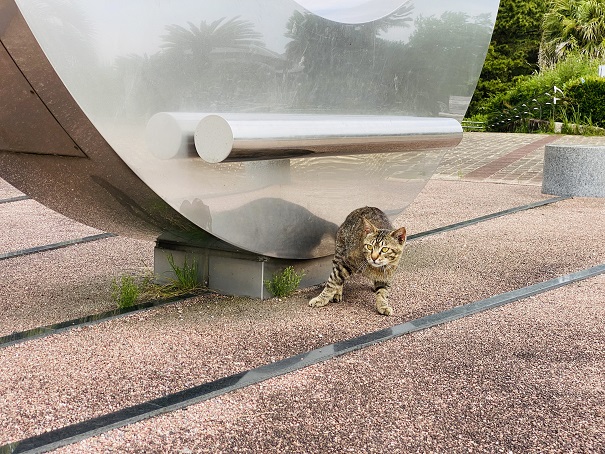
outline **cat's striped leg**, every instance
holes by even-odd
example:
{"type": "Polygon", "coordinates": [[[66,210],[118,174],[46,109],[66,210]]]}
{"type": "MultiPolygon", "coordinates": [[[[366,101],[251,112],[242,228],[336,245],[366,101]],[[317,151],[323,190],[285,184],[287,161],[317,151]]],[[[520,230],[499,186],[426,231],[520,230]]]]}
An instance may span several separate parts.
{"type": "Polygon", "coordinates": [[[383,281],[374,281],[374,291],[376,295],[376,308],[379,313],[383,315],[389,316],[393,314],[393,310],[388,301],[388,292],[390,287],[388,283],[383,281]]]}
{"type": "Polygon", "coordinates": [[[342,301],[342,297],[343,285],[345,281],[352,273],[350,269],[343,263],[339,261],[334,261],[332,271],[324,289],[318,296],[309,301],[309,306],[314,307],[321,307],[327,305],[330,301],[337,302],[342,301]]]}

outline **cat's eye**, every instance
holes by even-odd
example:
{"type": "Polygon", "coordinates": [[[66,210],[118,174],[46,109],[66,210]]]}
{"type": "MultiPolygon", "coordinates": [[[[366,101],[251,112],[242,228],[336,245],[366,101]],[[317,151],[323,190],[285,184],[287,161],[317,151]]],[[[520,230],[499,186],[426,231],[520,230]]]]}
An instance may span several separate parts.
{"type": "Polygon", "coordinates": [[[366,249],[371,251],[373,248],[374,247],[370,244],[366,244],[365,247],[366,249]]]}
{"type": "Polygon", "coordinates": [[[387,247],[383,247],[381,250],[382,253],[385,253],[389,251],[389,248],[387,247]]]}

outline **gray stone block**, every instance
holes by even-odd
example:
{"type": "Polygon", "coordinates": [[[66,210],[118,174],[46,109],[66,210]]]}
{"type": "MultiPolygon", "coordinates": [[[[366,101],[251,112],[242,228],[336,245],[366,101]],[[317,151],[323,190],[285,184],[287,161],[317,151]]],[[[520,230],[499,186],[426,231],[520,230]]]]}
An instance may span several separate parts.
{"type": "Polygon", "coordinates": [[[552,144],[545,147],[543,176],[542,193],[563,196],[599,197],[605,197],[605,146],[578,145],[568,144],[552,144]]]}
{"type": "Polygon", "coordinates": [[[332,256],[310,259],[294,260],[273,258],[242,250],[209,235],[196,239],[184,239],[165,233],[157,239],[154,254],[154,272],[160,283],[176,278],[168,261],[169,254],[177,266],[182,266],[186,259],[190,265],[195,260],[198,266],[198,281],[207,288],[223,294],[246,296],[264,299],[272,296],[265,286],[263,281],[271,279],[274,273],[280,272],[288,266],[293,266],[296,273],[305,272],[299,288],[309,287],[323,283],[328,279],[332,266],[332,256]]]}

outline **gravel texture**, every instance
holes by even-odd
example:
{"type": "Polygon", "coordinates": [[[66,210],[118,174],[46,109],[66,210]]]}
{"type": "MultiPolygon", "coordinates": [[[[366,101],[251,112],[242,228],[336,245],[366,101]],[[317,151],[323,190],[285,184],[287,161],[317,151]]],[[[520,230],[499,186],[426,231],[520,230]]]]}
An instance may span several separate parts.
{"type": "MultiPolygon", "coordinates": [[[[143,422],[64,448],[63,452],[162,452],[365,451],[521,451],[589,451],[602,446],[596,430],[603,425],[603,278],[597,278],[497,310],[393,341],[157,418],[143,422]]],[[[314,348],[605,262],[605,200],[573,199],[410,242],[392,289],[393,318],[376,315],[369,286],[358,277],[345,287],[344,302],[313,310],[305,304],[320,288],[305,289],[288,299],[259,300],[211,295],[0,349],[0,444],[38,434],[314,348]]],[[[76,311],[87,313],[109,294],[109,277],[151,255],[150,244],[120,239],[111,239],[0,263],[10,277],[1,299],[4,332],[42,319],[71,319],[76,311]],[[92,301],[75,308],[79,290],[92,301]]],[[[413,233],[545,198],[537,186],[512,186],[462,182],[432,182],[399,220],[413,233]]]]}
{"type": "Polygon", "coordinates": [[[7,199],[24,195],[23,193],[6,182],[2,179],[0,177],[0,200],[7,199]]]}
{"type": "Polygon", "coordinates": [[[153,243],[118,237],[114,237],[46,252],[18,257],[0,261],[0,336],[37,327],[117,308],[111,296],[112,281],[124,274],[132,274],[140,276],[151,272],[153,257],[153,243]]]}
{"type": "Polygon", "coordinates": [[[601,276],[572,286],[518,302],[509,306],[381,344],[178,411],[107,433],[58,450],[62,453],[117,452],[131,453],[148,452],[188,453],[193,452],[503,452],[545,453],[576,452],[605,452],[605,400],[604,378],[605,358],[605,333],[600,325],[605,315],[605,278],[601,276]]]}
{"type": "MultiPolygon", "coordinates": [[[[369,348],[178,411],[112,431],[59,450],[63,452],[429,452],[605,452],[602,429],[605,425],[604,354],[605,277],[601,276],[501,308],[369,348]]],[[[605,262],[603,239],[605,204],[601,199],[574,199],[411,242],[392,291],[395,316],[387,319],[374,313],[371,293],[362,279],[354,279],[345,289],[345,302],[316,311],[305,304],[320,288],[307,289],[288,299],[262,301],[211,295],[0,349],[0,444],[14,441],[330,343],[605,262]]],[[[110,309],[110,283],[120,273],[147,273],[151,267],[153,243],[113,238],[50,252],[0,261],[0,335],[110,309]]],[[[537,186],[432,180],[395,224],[406,225],[411,234],[546,198],[537,186]]],[[[99,232],[75,223],[29,200],[0,205],[0,253],[99,232]]],[[[536,139],[526,135],[466,135],[463,143],[440,168],[445,177],[457,180],[487,161],[536,139]]],[[[489,178],[493,181],[535,184],[540,178],[539,150],[489,178]]],[[[15,197],[21,193],[0,180],[0,198],[15,197]]],[[[589,140],[593,138],[561,138],[559,142],[589,140]]]]}
{"type": "Polygon", "coordinates": [[[542,194],[535,186],[492,184],[479,184],[475,182],[430,180],[417,198],[399,217],[395,222],[396,226],[405,225],[409,235],[452,224],[512,208],[552,198],[551,196],[542,194]]]}
{"type": "Polygon", "coordinates": [[[98,230],[77,223],[45,207],[33,200],[24,200],[22,201],[0,204],[0,232],[2,232],[0,239],[0,254],[68,240],[103,233],[98,230]]]}

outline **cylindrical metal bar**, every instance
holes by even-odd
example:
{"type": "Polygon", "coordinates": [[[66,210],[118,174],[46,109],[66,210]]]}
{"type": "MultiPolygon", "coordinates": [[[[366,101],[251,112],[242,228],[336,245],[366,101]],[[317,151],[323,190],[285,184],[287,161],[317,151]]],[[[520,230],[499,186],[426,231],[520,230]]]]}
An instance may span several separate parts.
{"type": "Polygon", "coordinates": [[[147,148],[156,157],[162,159],[168,159],[190,157],[197,155],[194,145],[194,132],[201,118],[200,114],[194,113],[183,113],[161,112],[151,117],[147,123],[145,135],[147,148]]]}
{"type": "Polygon", "coordinates": [[[337,155],[395,152],[456,146],[462,138],[462,129],[459,122],[450,118],[432,118],[388,116],[268,114],[233,114],[169,113],[163,112],[152,117],[147,126],[147,140],[149,148],[155,156],[165,159],[192,156],[195,149],[201,158],[210,163],[306,157],[314,155],[332,156],[337,155]]]}
{"type": "Polygon", "coordinates": [[[341,116],[285,115],[278,118],[266,119],[248,119],[223,117],[218,115],[208,115],[200,120],[196,129],[194,139],[195,147],[201,158],[210,163],[305,157],[316,155],[330,156],[337,155],[397,152],[455,146],[460,142],[462,135],[461,125],[458,121],[448,118],[425,118],[384,116],[341,116]]]}

